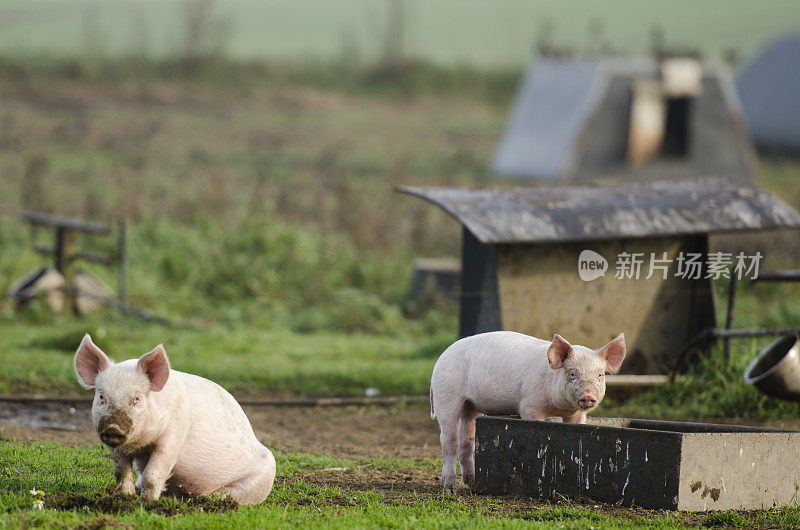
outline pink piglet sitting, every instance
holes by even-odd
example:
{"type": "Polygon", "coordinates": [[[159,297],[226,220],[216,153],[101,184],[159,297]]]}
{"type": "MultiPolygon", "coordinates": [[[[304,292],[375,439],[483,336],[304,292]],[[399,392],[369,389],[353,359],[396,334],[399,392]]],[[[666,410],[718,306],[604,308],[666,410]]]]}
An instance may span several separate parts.
{"type": "Polygon", "coordinates": [[[259,442],[242,408],[226,389],[207,379],[172,369],[162,344],[139,358],[115,363],[86,334],[73,360],[79,381],[85,387],[95,389],[92,411],[93,424],[102,442],[110,448],[118,489],[127,494],[138,493],[147,500],[158,499],[162,493],[191,497],[221,493],[242,504],[255,504],[264,501],[271,491],[276,473],[276,462],[271,451],[259,442]],[[134,484],[134,468],[138,477],[134,484]]]}

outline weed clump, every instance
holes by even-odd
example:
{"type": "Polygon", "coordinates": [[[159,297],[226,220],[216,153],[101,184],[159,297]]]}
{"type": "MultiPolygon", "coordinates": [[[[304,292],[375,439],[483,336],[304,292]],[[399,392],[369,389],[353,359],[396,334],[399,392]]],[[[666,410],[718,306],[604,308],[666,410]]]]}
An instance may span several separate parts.
{"type": "Polygon", "coordinates": [[[754,341],[747,347],[734,350],[727,359],[719,346],[712,348],[710,352],[701,355],[682,376],[645,394],[633,398],[624,404],[613,408],[613,414],[627,416],[656,416],[678,419],[709,418],[776,419],[798,417],[798,403],[781,400],[762,394],[752,385],[745,383],[742,376],[749,362],[759,352],[754,341]]]}
{"type": "Polygon", "coordinates": [[[80,525],[78,528],[88,530],[100,530],[108,528],[114,528],[131,529],[136,528],[136,525],[121,522],[114,518],[108,515],[102,515],[102,516],[89,520],[80,525]]]}

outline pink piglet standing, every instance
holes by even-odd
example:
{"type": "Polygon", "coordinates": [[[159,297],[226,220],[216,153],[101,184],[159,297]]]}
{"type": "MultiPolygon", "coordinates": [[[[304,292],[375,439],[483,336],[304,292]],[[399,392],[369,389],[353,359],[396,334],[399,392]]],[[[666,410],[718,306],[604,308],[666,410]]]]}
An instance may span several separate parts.
{"type": "Polygon", "coordinates": [[[456,456],[460,463],[464,482],[470,487],[474,486],[475,417],[482,414],[517,414],[525,420],[543,420],[551,416],[561,416],[566,423],[586,423],[586,413],[599,404],[605,394],[605,372],[617,372],[623,362],[626,351],[623,333],[598,350],[571,344],[557,334],[549,341],[510,331],[496,331],[463,338],[455,342],[442,353],[434,367],[430,386],[431,416],[438,419],[443,458],[442,485],[445,492],[456,492],[456,456]]]}
{"type": "Polygon", "coordinates": [[[272,488],[276,472],[276,462],[271,451],[259,442],[242,408],[226,389],[207,379],[172,369],[162,344],[139,358],[115,363],[86,334],[73,360],[79,381],[84,387],[96,389],[92,409],[92,420],[101,441],[110,448],[117,485],[120,491],[127,494],[138,493],[147,500],[158,499],[163,492],[173,495],[195,497],[219,492],[242,504],[256,504],[265,500],[272,488]],[[134,483],[133,468],[139,478],[134,483]]]}

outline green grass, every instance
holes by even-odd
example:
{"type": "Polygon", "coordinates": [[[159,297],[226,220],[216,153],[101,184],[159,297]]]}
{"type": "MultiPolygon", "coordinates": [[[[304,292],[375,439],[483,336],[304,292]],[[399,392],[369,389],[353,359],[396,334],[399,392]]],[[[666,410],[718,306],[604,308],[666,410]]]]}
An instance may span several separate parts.
{"type": "Polygon", "coordinates": [[[721,347],[717,347],[690,366],[688,373],[670,383],[621,403],[601,404],[599,412],[604,415],[631,417],[647,417],[664,419],[695,420],[699,418],[739,418],[753,421],[783,418],[797,418],[800,414],[800,404],[793,402],[785,401],[769,397],[759,391],[752,385],[744,384],[743,375],[748,364],[759,352],[752,340],[744,347],[734,348],[730,359],[725,359],[721,347]]]}
{"type": "Polygon", "coordinates": [[[273,491],[264,503],[227,511],[228,507],[213,498],[199,503],[166,498],[145,504],[122,496],[111,502],[105,496],[113,485],[113,470],[102,446],[75,448],[53,444],[0,443],[0,527],[68,527],[128,524],[150,528],[240,528],[251,527],[377,528],[556,528],[560,527],[647,528],[681,528],[688,526],[784,527],[800,524],[800,509],[790,507],[746,513],[730,512],[699,515],[637,510],[628,515],[603,508],[581,507],[564,501],[550,504],[534,503],[521,498],[439,494],[415,488],[402,492],[337,484],[335,476],[323,474],[326,467],[347,467],[356,472],[375,469],[404,472],[416,469],[436,475],[435,463],[404,461],[360,460],[337,460],[309,455],[277,455],[278,477],[273,491]],[[44,491],[44,510],[34,510],[32,488],[44,491]],[[324,477],[311,483],[303,478],[312,475],[324,477]],[[331,476],[330,484],[325,483],[325,476],[331,476]],[[213,509],[224,510],[218,513],[208,513],[213,509]]]}
{"type": "MultiPolygon", "coordinates": [[[[438,356],[455,337],[446,332],[428,336],[384,336],[335,333],[296,333],[286,330],[258,330],[245,326],[232,327],[213,325],[205,329],[185,329],[110,319],[31,325],[4,318],[0,322],[0,345],[7,367],[0,376],[0,393],[86,393],[76,382],[72,362],[74,352],[83,334],[88,331],[99,345],[117,361],[138,356],[164,342],[174,368],[211,378],[239,396],[343,395],[360,396],[369,388],[376,388],[386,395],[427,394],[432,367],[438,356]]],[[[766,340],[733,341],[730,360],[723,359],[720,347],[715,348],[679,380],[621,403],[604,402],[597,414],[622,416],[685,419],[738,417],[753,420],[797,418],[798,404],[767,397],[742,380],[744,369],[766,340]]]]}
{"type": "Polygon", "coordinates": [[[263,396],[279,394],[336,395],[363,395],[366,388],[376,388],[384,394],[426,394],[433,365],[438,355],[454,338],[447,333],[426,337],[396,337],[335,333],[300,334],[285,330],[259,330],[247,327],[212,326],[208,329],[179,329],[127,321],[68,322],[34,326],[2,318],[0,322],[0,347],[6,368],[0,376],[0,392],[84,393],[77,383],[72,366],[74,353],[84,333],[91,332],[96,343],[115,360],[138,357],[163,342],[174,368],[210,378],[237,394],[263,396]]]}

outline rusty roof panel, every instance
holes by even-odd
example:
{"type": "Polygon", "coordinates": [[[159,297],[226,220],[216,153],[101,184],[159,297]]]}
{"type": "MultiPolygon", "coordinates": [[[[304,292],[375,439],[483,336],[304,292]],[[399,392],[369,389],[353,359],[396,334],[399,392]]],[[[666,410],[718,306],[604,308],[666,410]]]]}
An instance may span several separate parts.
{"type": "Polygon", "coordinates": [[[700,179],[695,181],[682,181],[631,183],[608,186],[555,187],[509,187],[480,189],[399,187],[397,191],[419,197],[440,207],[465,226],[483,243],[528,243],[682,235],[796,227],[800,226],[800,214],[778,198],[755,187],[720,179],[700,179]]]}

